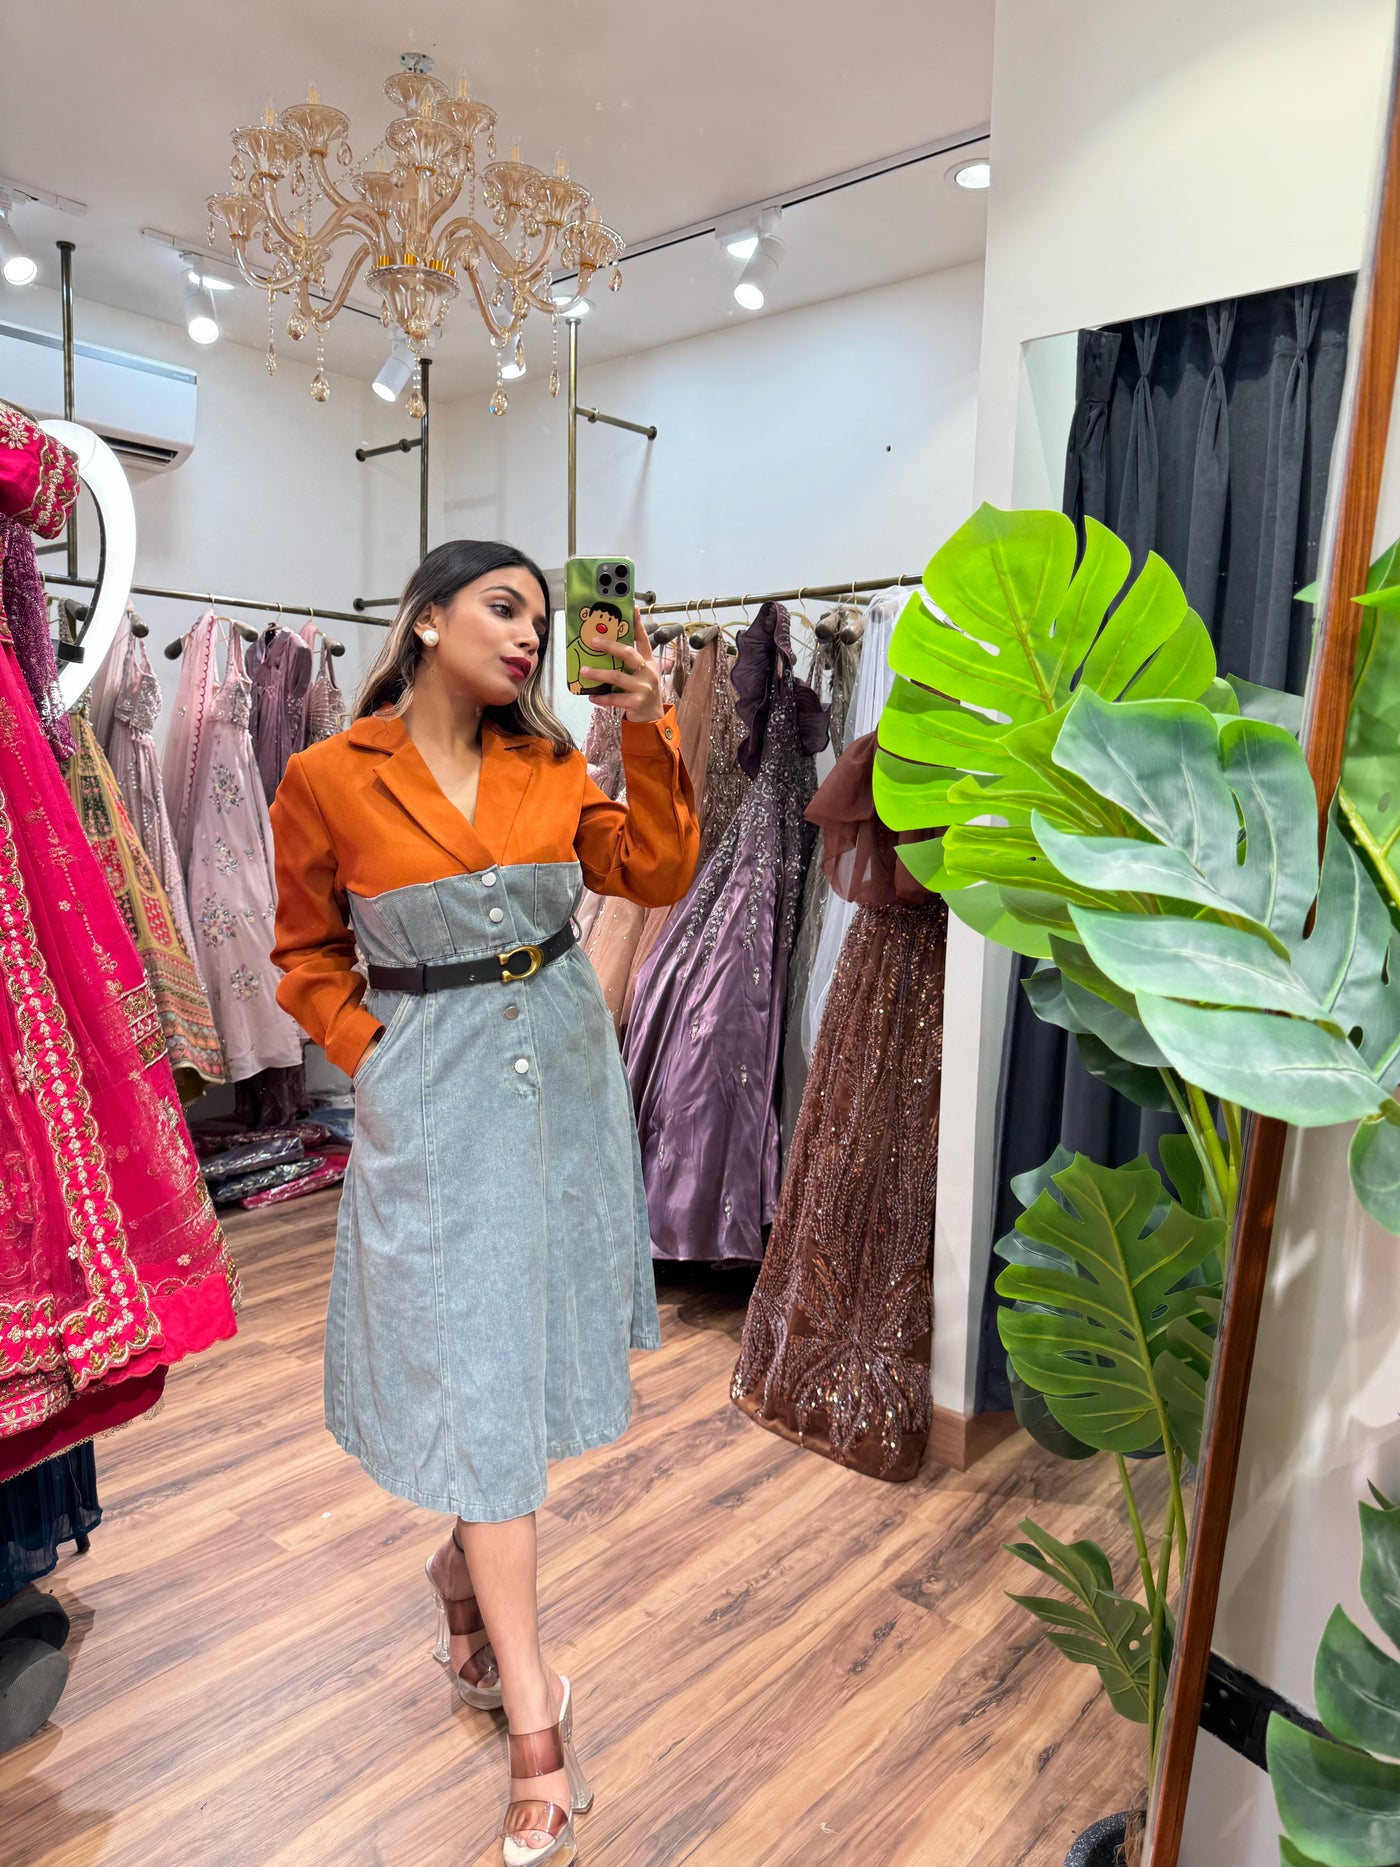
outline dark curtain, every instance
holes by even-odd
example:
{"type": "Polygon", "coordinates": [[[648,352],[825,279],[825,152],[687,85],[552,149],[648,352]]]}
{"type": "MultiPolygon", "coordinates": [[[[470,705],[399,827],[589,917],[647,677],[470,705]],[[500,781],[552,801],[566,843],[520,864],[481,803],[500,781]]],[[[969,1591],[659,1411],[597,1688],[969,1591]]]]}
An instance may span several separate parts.
{"type": "MultiPolygon", "coordinates": [[[[1354,278],[1353,274],[1079,333],[1076,407],[1067,451],[1064,508],[1080,528],[1089,516],[1114,529],[1131,548],[1135,570],[1153,549],[1172,567],[1213,637],[1221,670],[1258,683],[1302,692],[1311,645],[1312,611],[1293,597],[1316,573],[1329,463],[1340,410],[1354,278]]],[[[1019,1210],[1008,1181],[1045,1160],[1058,1142],[1114,1166],[1155,1148],[1174,1120],[1139,1109],[1087,1074],[1068,1035],[1037,1020],[1019,984],[1035,963],[1023,960],[1013,981],[999,1095],[994,1239],[1011,1229],[1019,1210]]],[[[978,1406],[982,1410],[1010,1405],[991,1284],[1000,1266],[993,1258],[984,1308],[978,1406]]]]}

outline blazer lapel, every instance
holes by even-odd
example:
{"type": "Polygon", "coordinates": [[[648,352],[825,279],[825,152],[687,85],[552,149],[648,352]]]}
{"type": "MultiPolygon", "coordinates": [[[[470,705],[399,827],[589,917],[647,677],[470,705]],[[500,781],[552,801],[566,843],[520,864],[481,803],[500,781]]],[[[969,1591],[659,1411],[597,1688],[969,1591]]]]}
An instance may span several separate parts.
{"type": "MultiPolygon", "coordinates": [[[[379,765],[375,775],[415,823],[471,873],[495,866],[496,858],[484,837],[446,797],[399,720],[375,720],[358,723],[356,730],[362,737],[390,752],[379,765]],[[364,731],[365,727],[371,729],[372,739],[364,731]]],[[[482,779],[484,788],[487,761],[484,756],[482,779]]]]}
{"type": "Polygon", "coordinates": [[[483,756],[476,811],[477,834],[496,852],[498,861],[506,862],[512,830],[537,769],[531,738],[506,734],[487,724],[482,733],[483,756]]]}

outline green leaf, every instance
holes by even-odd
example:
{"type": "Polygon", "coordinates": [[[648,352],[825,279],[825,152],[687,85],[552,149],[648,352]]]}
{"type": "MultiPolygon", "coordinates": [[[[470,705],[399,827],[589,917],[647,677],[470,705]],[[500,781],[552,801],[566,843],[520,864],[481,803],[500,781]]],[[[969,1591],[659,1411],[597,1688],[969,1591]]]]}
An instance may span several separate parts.
{"type": "Polygon", "coordinates": [[[1330,1616],[1315,1659],[1314,1686],[1319,1716],[1333,1736],[1376,1755],[1392,1759],[1400,1757],[1400,1662],[1383,1652],[1352,1621],[1339,1605],[1330,1616]]]}
{"type": "Polygon", "coordinates": [[[1350,1172],[1354,1191],[1363,1208],[1390,1232],[1400,1234],[1400,1127],[1383,1113],[1362,1119],[1354,1132],[1349,1152],[1350,1172]]]}
{"type": "Polygon", "coordinates": [[[1267,1738],[1268,1767],[1280,1816],[1291,1839],[1325,1867],[1392,1867],[1400,1858],[1400,1768],[1310,1734],[1275,1714],[1270,1719],[1267,1738]]]}
{"type": "Polygon", "coordinates": [[[1184,694],[1194,698],[1203,696],[1216,678],[1215,651],[1208,632],[1198,615],[1188,610],[1183,621],[1143,670],[1128,686],[1124,697],[1136,700],[1184,694]]]}
{"type": "Polygon", "coordinates": [[[1258,935],[1239,927],[1172,916],[1144,917],[1074,907],[1071,911],[1075,926],[1092,960],[1118,985],[1131,992],[1198,1000],[1216,1005],[1275,1011],[1321,1021],[1327,1014],[1288,960],[1280,957],[1258,935]]]}
{"type": "Polygon", "coordinates": [[[1223,1224],[1194,1218],[1165,1197],[1160,1177],[1143,1161],[1121,1169],[1104,1168],[1076,1155],[1037,1196],[1016,1227],[1017,1238],[1042,1250],[1041,1262],[1011,1262],[996,1280],[997,1292],[1019,1307],[999,1312],[998,1326],[1016,1376],[1044,1395],[1056,1420],[1082,1442],[1098,1449],[1127,1453],[1148,1450],[1161,1439],[1165,1412],[1153,1369],[1170,1318],[1167,1297],[1221,1245],[1223,1224]]]}
{"type": "Polygon", "coordinates": [[[1281,1867],[1325,1867],[1325,1863],[1319,1863],[1314,1857],[1306,1856],[1289,1841],[1285,1838],[1280,1838],[1280,1857],[1281,1867]]]}
{"type": "Polygon", "coordinates": [[[1393,546],[1373,567],[1363,610],[1352,702],[1348,721],[1338,802],[1344,819],[1395,910],[1400,910],[1400,691],[1400,585],[1395,576],[1398,546],[1393,546]]]}
{"type": "Polygon", "coordinates": [[[1018,1424],[1038,1444],[1055,1455],[1070,1461],[1079,1461],[1096,1456],[1096,1449],[1083,1443],[1061,1426],[1050,1411],[1046,1398],[1020,1380],[1013,1372],[1008,1376],[1013,1409],[1018,1424]]]}
{"type": "Polygon", "coordinates": [[[1160,1112],[1168,1112],[1175,1106],[1161,1071],[1126,1061],[1100,1039],[1089,1033],[1077,1035],[1076,1044],[1080,1060],[1089,1074],[1104,1082],[1137,1106],[1160,1112]]]}
{"type": "MultiPolygon", "coordinates": [[[[987,882],[956,888],[945,886],[942,891],[950,912],[975,931],[1018,954],[1033,958],[1044,958],[1050,955],[1052,937],[1047,926],[1033,922],[1012,911],[1008,905],[1004,891],[987,882]]],[[[898,851],[902,858],[904,845],[898,851]]]]}
{"type": "Polygon", "coordinates": [[[1209,1093],[1298,1126],[1317,1127],[1362,1117],[1373,1112],[1379,1097],[1375,1079],[1350,1043],[1333,1036],[1317,1024],[1256,1011],[1203,1007],[1139,992],[1138,1005],[1144,1024],[1177,1072],[1209,1093]]]}
{"type": "Polygon", "coordinates": [[[1199,1464],[1206,1402],[1221,1304],[1218,1285],[1211,1290],[1192,1291],[1190,1311],[1173,1316],[1163,1332],[1163,1348],[1153,1366],[1174,1437],[1193,1465],[1199,1464]]]}
{"type": "Polygon", "coordinates": [[[1085,1538],[1072,1544],[1064,1544],[1028,1518],[1019,1526],[1028,1543],[1006,1546],[1041,1573],[1057,1581],[1086,1606],[1090,1604],[1093,1594],[1099,1589],[1113,1589],[1112,1568],[1102,1547],[1085,1538]]]}
{"type": "Polygon", "coordinates": [[[1301,696],[1255,684],[1232,674],[1224,677],[1237,698],[1239,714],[1245,717],[1265,720],[1281,727],[1296,739],[1300,737],[1303,721],[1303,702],[1301,696]]]}
{"type": "Polygon", "coordinates": [[[1203,1167],[1198,1153],[1190,1138],[1183,1133],[1171,1133],[1161,1137],[1158,1142],[1158,1154],[1176,1197],[1186,1210],[1200,1216],[1209,1216],[1203,1167]]]}
{"type": "Polygon", "coordinates": [[[1379,1627],[1396,1646],[1400,1648],[1400,1508],[1389,1506],[1374,1508],[1363,1503],[1359,1507],[1362,1543],[1360,1590],[1363,1602],[1379,1627]]]}
{"type": "Polygon", "coordinates": [[[1150,1668],[1151,1619],[1144,1605],[1113,1591],[1111,1568],[1101,1547],[1087,1540],[1064,1546],[1029,1519],[1020,1526],[1028,1542],[1005,1545],[1008,1551],[1062,1586],[1073,1599],[1067,1602],[1049,1596],[1012,1594],[1010,1598],[1037,1616],[1052,1643],[1071,1661],[1094,1666],[1116,1711],[1134,1722],[1147,1724],[1150,1668]]]}

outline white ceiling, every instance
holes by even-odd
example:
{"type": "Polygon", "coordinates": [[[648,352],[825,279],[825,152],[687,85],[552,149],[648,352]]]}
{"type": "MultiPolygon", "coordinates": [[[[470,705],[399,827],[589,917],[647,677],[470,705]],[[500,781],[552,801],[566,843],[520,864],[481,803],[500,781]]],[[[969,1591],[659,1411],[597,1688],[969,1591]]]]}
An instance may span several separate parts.
{"type": "MultiPolygon", "coordinates": [[[[520,138],[526,158],[547,167],[559,145],[611,224],[634,242],[985,123],[990,115],[992,0],[711,0],[703,7],[624,0],[416,0],[412,8],[360,0],[252,0],[219,9],[166,0],[119,8],[93,0],[49,0],[45,6],[7,8],[6,56],[0,66],[0,173],[88,204],[84,218],[21,207],[15,225],[40,261],[42,283],[57,283],[56,238],[74,239],[77,295],[171,321],[180,319],[180,268],[176,254],[138,236],[149,225],[207,244],[204,197],[225,184],[230,129],[256,119],[268,94],[280,106],[304,94],[308,80],[349,113],[357,151],[374,145],[392,109],[379,88],[405,50],[429,51],[449,83],[465,68],[476,94],[498,108],[502,143],[520,138]]],[[[948,156],[788,209],[781,230],[788,254],[767,307],[774,312],[974,259],[985,245],[985,201],[947,183],[948,156]]],[[[709,237],[627,262],[620,294],[601,293],[587,324],[586,355],[603,359],[743,320],[731,294],[738,268],[709,237]]],[[[489,380],[491,361],[475,313],[464,299],[449,315],[434,365],[436,393],[455,394],[489,380]]],[[[328,338],[328,366],[372,375],[386,348],[377,322],[344,312],[328,338]]],[[[249,290],[219,296],[227,335],[254,344],[265,341],[266,301],[249,290]]],[[[546,351],[547,330],[527,344],[533,363],[546,351]]]]}

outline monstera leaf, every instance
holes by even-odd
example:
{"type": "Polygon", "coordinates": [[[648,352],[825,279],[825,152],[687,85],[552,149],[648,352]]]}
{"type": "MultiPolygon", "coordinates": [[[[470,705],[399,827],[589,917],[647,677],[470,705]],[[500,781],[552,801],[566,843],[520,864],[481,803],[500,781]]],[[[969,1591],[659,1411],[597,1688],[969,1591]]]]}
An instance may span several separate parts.
{"type": "Polygon", "coordinates": [[[1400,546],[1396,543],[1371,568],[1366,594],[1356,600],[1364,607],[1338,805],[1351,834],[1371,864],[1395,912],[1400,911],[1400,546]]]}
{"type": "MultiPolygon", "coordinates": [[[[1028,1541],[1004,1545],[1007,1550],[1062,1587],[1070,1598],[1067,1602],[1051,1596],[1013,1594],[1010,1598],[1039,1617],[1049,1640],[1071,1661],[1094,1666],[1117,1713],[1134,1722],[1148,1725],[1151,1670],[1151,1618],[1144,1605],[1115,1591],[1109,1560],[1101,1547],[1087,1539],[1066,1546],[1028,1519],[1019,1526],[1028,1541]]],[[[1165,1654],[1159,1669],[1159,1687],[1167,1672],[1165,1654]]]]}
{"type": "Polygon", "coordinates": [[[1400,1081],[1400,937],[1360,859],[1334,822],[1319,879],[1313,832],[1314,795],[1303,752],[1284,730],[1261,720],[1220,718],[1189,702],[1109,706],[1087,691],[1076,696],[1057,738],[1054,761],[1132,821],[1135,837],[1068,833],[1037,812],[1031,831],[1057,872],[1082,891],[1119,893],[1102,905],[1065,900],[1064,907],[1091,966],[1124,998],[1172,1070],[1209,1094],[1303,1127],[1359,1120],[1351,1151],[1353,1185],[1362,1204],[1391,1231],[1400,1231],[1400,1105],[1391,1094],[1400,1081]]]}
{"type": "MultiPolygon", "coordinates": [[[[1040,807],[1069,822],[1098,823],[1091,796],[1076,800],[1064,781],[1047,785],[1034,756],[1053,742],[1054,731],[1011,745],[1015,730],[1042,728],[1062,714],[1077,684],[1108,697],[1200,696],[1218,686],[1211,640],[1164,561],[1152,554],[1126,592],[1131,557],[1125,544],[1093,520],[1086,521],[1084,553],[1076,569],[1076,535],[1069,518],[1051,511],[1005,512],[985,504],[936,554],[897,624],[889,657],[897,678],[881,720],[873,790],[878,811],[889,828],[902,831],[970,824],[991,814],[1023,837],[1007,846],[1009,865],[996,880],[1014,883],[1028,852],[1030,811],[1040,807]]],[[[943,889],[953,909],[980,930],[1039,957],[1049,953],[1047,937],[984,886],[981,874],[960,883],[945,872],[943,847],[934,839],[901,849],[902,858],[927,886],[943,889]]]]}
{"type": "Polygon", "coordinates": [[[996,1292],[1017,1306],[998,1313],[999,1330],[1016,1376],[1043,1396],[1054,1419],[1081,1444],[1128,1455],[1176,1441],[1157,1365],[1183,1355],[1183,1343],[1169,1333],[1173,1324],[1203,1318],[1202,1299],[1216,1295],[1192,1280],[1223,1242],[1223,1222],[1196,1218],[1167,1197],[1160,1178],[1142,1158],[1122,1169],[1109,1169],[1078,1155],[1054,1172],[997,1250],[1009,1263],[996,1281],[996,1292]]]}
{"type": "MultiPolygon", "coordinates": [[[[1400,1860],[1400,1764],[1390,1760],[1400,1758],[1400,1661],[1378,1646],[1338,1606],[1330,1618],[1315,1658],[1314,1683],[1318,1712],[1331,1737],[1314,1736],[1276,1714],[1270,1720],[1267,1742],[1268,1765],[1279,1815],[1290,1839],[1282,1843],[1282,1860],[1297,1867],[1391,1867],[1400,1860]]],[[[1363,1553],[1361,1588],[1363,1601],[1392,1646],[1400,1647],[1400,1509],[1360,1506],[1363,1553]]]]}

